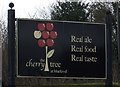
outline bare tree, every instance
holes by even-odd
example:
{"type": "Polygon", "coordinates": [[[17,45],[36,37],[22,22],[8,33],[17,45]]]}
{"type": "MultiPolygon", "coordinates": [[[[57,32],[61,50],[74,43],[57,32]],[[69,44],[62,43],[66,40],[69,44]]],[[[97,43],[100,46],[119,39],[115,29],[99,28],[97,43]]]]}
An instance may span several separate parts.
{"type": "Polygon", "coordinates": [[[36,9],[35,7],[35,11],[32,15],[29,11],[28,15],[30,18],[35,19],[50,19],[51,18],[50,15],[50,7],[46,8],[47,7],[43,7],[41,8],[37,7],[36,9]]]}

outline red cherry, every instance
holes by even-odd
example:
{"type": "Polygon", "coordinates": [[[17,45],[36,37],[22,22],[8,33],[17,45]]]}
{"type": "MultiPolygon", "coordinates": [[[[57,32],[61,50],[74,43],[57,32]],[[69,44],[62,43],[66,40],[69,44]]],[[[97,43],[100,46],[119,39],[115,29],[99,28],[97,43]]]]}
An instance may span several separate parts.
{"type": "Polygon", "coordinates": [[[45,40],[41,39],[37,41],[39,42],[38,43],[39,47],[44,47],[45,45],[45,40]]]}
{"type": "Polygon", "coordinates": [[[53,23],[47,23],[46,26],[47,29],[51,31],[52,29],[53,31],[54,25],[53,27],[53,23]]]}
{"type": "Polygon", "coordinates": [[[42,33],[42,37],[45,39],[49,38],[49,32],[47,31],[43,31],[42,33]]]}
{"type": "Polygon", "coordinates": [[[51,47],[52,45],[53,47],[54,41],[53,39],[47,39],[47,45],[51,47]]]}
{"type": "Polygon", "coordinates": [[[45,24],[41,23],[39,25],[38,23],[38,28],[41,32],[42,31],[45,29],[45,24]]]}
{"type": "Polygon", "coordinates": [[[51,38],[55,39],[57,36],[57,32],[55,31],[51,31],[50,34],[51,38]]]}

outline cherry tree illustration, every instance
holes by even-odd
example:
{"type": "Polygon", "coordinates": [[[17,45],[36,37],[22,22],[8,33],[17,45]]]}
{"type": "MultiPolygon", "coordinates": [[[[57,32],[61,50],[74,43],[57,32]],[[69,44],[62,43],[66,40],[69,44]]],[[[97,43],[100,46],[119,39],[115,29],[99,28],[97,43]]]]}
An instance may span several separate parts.
{"type": "Polygon", "coordinates": [[[51,58],[54,53],[55,50],[53,49],[49,51],[48,52],[48,47],[52,47],[54,44],[54,39],[57,38],[58,35],[56,31],[53,31],[54,27],[53,23],[46,23],[46,27],[44,23],[39,23],[38,26],[38,30],[35,30],[34,32],[34,36],[37,40],[38,38],[38,43],[39,47],[45,47],[46,53],[46,59],[44,71],[49,71],[48,63],[48,59],[51,58]]]}

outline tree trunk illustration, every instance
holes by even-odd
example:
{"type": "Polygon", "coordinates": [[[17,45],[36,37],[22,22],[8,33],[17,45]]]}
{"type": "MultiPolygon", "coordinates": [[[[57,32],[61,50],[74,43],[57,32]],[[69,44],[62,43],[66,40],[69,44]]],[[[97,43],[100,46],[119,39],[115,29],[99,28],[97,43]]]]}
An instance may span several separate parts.
{"type": "Polygon", "coordinates": [[[46,58],[45,69],[44,71],[49,71],[48,64],[47,52],[48,46],[46,46],[46,58]]]}
{"type": "Polygon", "coordinates": [[[48,50],[48,46],[46,46],[46,58],[45,67],[44,71],[49,71],[48,62],[48,58],[52,57],[52,56],[54,53],[54,49],[50,50],[52,51],[47,52],[48,50]]]}

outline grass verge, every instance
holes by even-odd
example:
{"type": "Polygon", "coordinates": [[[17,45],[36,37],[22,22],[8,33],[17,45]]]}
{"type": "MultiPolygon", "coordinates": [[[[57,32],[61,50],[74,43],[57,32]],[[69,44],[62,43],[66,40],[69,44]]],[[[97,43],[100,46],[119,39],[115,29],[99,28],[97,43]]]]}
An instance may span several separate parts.
{"type": "MultiPolygon", "coordinates": [[[[83,83],[85,84],[80,84],[66,85],[48,85],[34,86],[15,86],[18,87],[106,87],[105,84],[106,83],[83,83]]],[[[120,83],[113,83],[113,87],[120,87],[120,83]]]]}

